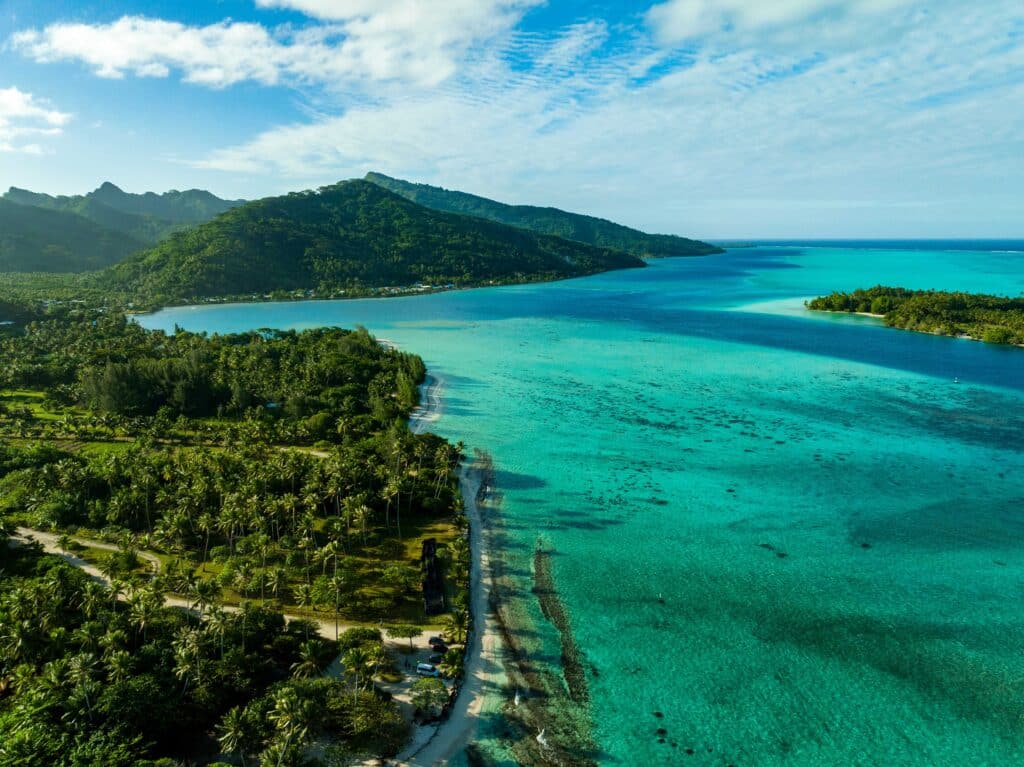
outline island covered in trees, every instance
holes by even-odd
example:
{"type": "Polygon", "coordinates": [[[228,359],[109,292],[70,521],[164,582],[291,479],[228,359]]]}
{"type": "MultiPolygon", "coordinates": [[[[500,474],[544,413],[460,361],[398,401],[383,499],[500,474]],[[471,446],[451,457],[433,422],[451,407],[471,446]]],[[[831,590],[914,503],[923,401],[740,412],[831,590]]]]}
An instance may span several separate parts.
{"type": "MultiPolygon", "coordinates": [[[[411,643],[423,632],[444,633],[451,643],[463,642],[468,621],[469,556],[457,476],[462,448],[429,434],[415,435],[406,425],[425,372],[420,358],[383,346],[364,330],[267,331],[221,336],[146,331],[117,311],[87,304],[5,304],[0,308],[12,319],[0,328],[0,765],[167,765],[249,759],[263,764],[298,765],[314,754],[326,764],[360,755],[394,755],[407,739],[408,722],[383,684],[406,677],[383,647],[384,635],[411,643]],[[426,540],[434,540],[450,613],[429,618],[424,608],[420,555],[426,540]],[[31,541],[34,535],[56,541],[58,550],[31,541]]],[[[444,684],[429,680],[411,687],[412,701],[424,711],[448,701],[444,684]]],[[[461,673],[462,653],[453,647],[438,666],[453,678],[461,673]]]]}
{"type": "Polygon", "coordinates": [[[995,344],[1024,345],[1024,298],[1013,298],[971,293],[924,290],[913,290],[897,287],[876,286],[868,289],[859,289],[849,293],[837,292],[805,302],[810,310],[868,314],[880,316],[887,326],[913,331],[976,339],[995,344]]]}

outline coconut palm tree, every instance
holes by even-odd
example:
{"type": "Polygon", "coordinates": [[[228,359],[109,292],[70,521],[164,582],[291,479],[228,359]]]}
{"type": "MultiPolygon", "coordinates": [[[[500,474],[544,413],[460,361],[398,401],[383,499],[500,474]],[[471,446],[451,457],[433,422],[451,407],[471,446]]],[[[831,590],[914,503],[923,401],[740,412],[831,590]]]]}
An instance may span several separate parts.
{"type": "Polygon", "coordinates": [[[218,740],[226,752],[238,755],[244,767],[246,766],[244,747],[249,736],[247,724],[242,707],[236,706],[226,713],[217,729],[219,734],[218,740]]]}
{"type": "Polygon", "coordinates": [[[299,647],[299,660],[291,666],[292,676],[296,678],[309,678],[317,675],[323,671],[324,666],[320,659],[323,652],[323,644],[318,638],[302,642],[299,647]]]}
{"type": "Polygon", "coordinates": [[[367,669],[372,657],[370,653],[363,647],[355,647],[346,652],[343,657],[342,662],[346,670],[354,676],[353,693],[353,702],[357,702],[358,692],[361,687],[363,674],[367,669]]]}

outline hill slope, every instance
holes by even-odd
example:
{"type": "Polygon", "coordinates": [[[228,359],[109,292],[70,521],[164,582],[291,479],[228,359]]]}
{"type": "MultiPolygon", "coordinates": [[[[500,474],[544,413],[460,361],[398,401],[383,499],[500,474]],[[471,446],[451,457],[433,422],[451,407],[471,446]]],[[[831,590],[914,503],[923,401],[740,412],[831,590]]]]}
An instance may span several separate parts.
{"type": "Polygon", "coordinates": [[[481,217],[543,234],[553,235],[597,246],[621,250],[639,257],[664,257],[705,255],[723,252],[719,248],[702,242],[672,235],[648,234],[607,220],[546,207],[508,205],[475,195],[422,184],[416,184],[370,172],[364,179],[419,204],[433,209],[481,217]]]}
{"type": "Polygon", "coordinates": [[[86,195],[66,196],[52,196],[12,187],[4,196],[5,200],[23,205],[74,213],[105,227],[128,235],[147,244],[155,244],[175,232],[196,224],[205,222],[242,202],[223,200],[203,190],[171,191],[159,195],[151,192],[143,194],[126,193],[108,181],[86,195]]]}
{"type": "Polygon", "coordinates": [[[326,291],[348,288],[412,285],[417,282],[462,285],[535,280],[579,276],[613,269],[644,266],[642,261],[625,253],[534,233],[485,220],[426,209],[367,181],[353,180],[318,190],[256,201],[234,209],[205,224],[177,235],[152,249],[137,255],[100,276],[105,285],[129,291],[144,301],[153,302],[298,289],[326,291]]]}
{"type": "Polygon", "coordinates": [[[145,243],[128,235],[104,227],[73,213],[26,206],[0,199],[0,272],[82,272],[104,268],[145,247],[145,243]]]}

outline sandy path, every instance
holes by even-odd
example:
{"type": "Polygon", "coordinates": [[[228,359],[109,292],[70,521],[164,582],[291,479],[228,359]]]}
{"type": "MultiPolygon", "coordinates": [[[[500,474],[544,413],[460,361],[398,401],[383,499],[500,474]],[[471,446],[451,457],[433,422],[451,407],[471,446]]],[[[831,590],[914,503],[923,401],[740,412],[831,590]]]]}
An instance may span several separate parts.
{"type": "Polygon", "coordinates": [[[476,501],[481,479],[479,473],[464,467],[461,477],[461,487],[467,513],[471,523],[470,545],[472,554],[471,577],[471,592],[473,620],[465,664],[465,678],[458,697],[447,721],[438,727],[421,727],[410,745],[390,763],[407,767],[424,767],[441,764],[464,748],[473,738],[476,732],[482,707],[487,694],[492,691],[500,671],[500,637],[496,621],[489,608],[490,592],[490,566],[481,511],[476,501]],[[424,731],[433,733],[424,745],[424,731]]]}
{"type": "MultiPolygon", "coordinates": [[[[15,532],[15,539],[25,542],[33,540],[39,543],[47,553],[62,557],[72,565],[82,570],[99,582],[109,586],[109,579],[94,565],[72,554],[62,551],[58,543],[60,535],[18,526],[15,532]]],[[[335,625],[333,619],[321,619],[285,614],[286,621],[301,619],[310,620],[317,624],[320,636],[331,640],[335,640],[335,625]]],[[[427,644],[428,638],[437,632],[425,629],[419,636],[413,638],[413,643],[423,660],[431,652],[427,644]]],[[[164,595],[164,606],[194,610],[195,602],[181,597],[164,595]]],[[[89,547],[111,552],[118,551],[119,547],[111,544],[79,538],[71,536],[75,542],[89,547]]],[[[140,551],[137,556],[151,564],[154,573],[159,572],[161,564],[158,558],[152,554],[140,551]]],[[[385,642],[394,651],[408,648],[408,639],[394,640],[385,638],[385,642]]],[[[366,624],[349,624],[339,621],[338,628],[339,634],[350,628],[366,624]]],[[[219,605],[225,612],[238,612],[240,608],[230,605],[219,605]]]]}

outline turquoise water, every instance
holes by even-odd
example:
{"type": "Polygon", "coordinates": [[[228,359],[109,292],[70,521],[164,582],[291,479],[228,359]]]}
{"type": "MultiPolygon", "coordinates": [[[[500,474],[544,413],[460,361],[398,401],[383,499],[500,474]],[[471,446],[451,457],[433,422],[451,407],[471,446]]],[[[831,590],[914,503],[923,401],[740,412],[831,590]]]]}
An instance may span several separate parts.
{"type": "MultiPolygon", "coordinates": [[[[787,765],[1008,765],[1024,757],[1024,351],[890,330],[867,318],[808,316],[798,300],[818,293],[883,283],[1019,295],[1024,289],[1024,253],[981,251],[776,246],[732,250],[722,256],[655,262],[650,268],[567,282],[386,300],[217,306],[167,310],[141,320],[148,327],[217,331],[357,323],[420,354],[445,382],[445,410],[436,431],[494,453],[506,532],[501,554],[518,585],[534,659],[558,665],[557,633],[544,621],[529,593],[533,552],[538,540],[554,550],[555,577],[589,670],[594,735],[602,764],[787,765]]],[[[489,728],[491,746],[500,747],[500,727],[489,728]]]]}

